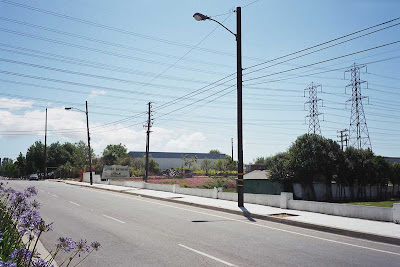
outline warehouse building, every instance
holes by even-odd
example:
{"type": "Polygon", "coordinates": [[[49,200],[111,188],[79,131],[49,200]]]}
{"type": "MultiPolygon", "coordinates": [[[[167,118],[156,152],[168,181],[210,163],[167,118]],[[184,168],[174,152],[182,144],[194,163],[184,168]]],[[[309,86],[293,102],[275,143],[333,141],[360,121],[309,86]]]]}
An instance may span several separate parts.
{"type": "MultiPolygon", "coordinates": [[[[156,162],[157,162],[162,170],[170,168],[182,168],[184,165],[184,157],[188,158],[192,158],[197,156],[197,162],[195,165],[198,167],[200,167],[205,158],[210,159],[214,163],[219,159],[224,159],[226,155],[224,154],[197,153],[170,152],[150,152],[151,158],[156,162]]],[[[140,158],[145,157],[145,152],[132,151],[128,153],[131,157],[140,158]]]]}

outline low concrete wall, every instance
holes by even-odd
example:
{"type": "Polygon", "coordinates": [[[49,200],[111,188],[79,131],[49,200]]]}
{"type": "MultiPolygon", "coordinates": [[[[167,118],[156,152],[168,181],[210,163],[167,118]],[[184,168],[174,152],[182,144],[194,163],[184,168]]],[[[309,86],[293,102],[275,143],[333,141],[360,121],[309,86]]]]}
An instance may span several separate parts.
{"type": "Polygon", "coordinates": [[[236,193],[220,192],[218,192],[218,199],[220,199],[232,201],[238,201],[238,194],[236,193]]]}
{"type": "Polygon", "coordinates": [[[203,197],[209,198],[213,198],[214,194],[214,190],[212,189],[206,189],[188,188],[182,188],[177,186],[176,189],[176,193],[181,194],[191,195],[203,197]]]}
{"type": "Polygon", "coordinates": [[[326,214],[348,217],[373,220],[393,222],[393,209],[391,208],[374,207],[353,205],[340,204],[332,203],[319,202],[296,200],[288,200],[288,208],[290,209],[307,211],[326,214]]]}
{"type": "Polygon", "coordinates": [[[138,188],[142,188],[142,189],[146,188],[146,184],[145,182],[129,181],[125,181],[125,186],[129,187],[138,188]]]}
{"type": "MultiPolygon", "coordinates": [[[[95,172],[92,172],[92,176],[94,184],[95,183],[99,183],[101,182],[101,178],[100,175],[96,175],[95,172]]],[[[83,181],[86,182],[90,182],[90,172],[84,172],[83,175],[83,181]]]]}
{"type": "Polygon", "coordinates": [[[173,192],[173,185],[167,184],[156,184],[146,183],[145,186],[146,189],[154,190],[158,191],[173,192]]]}
{"type": "Polygon", "coordinates": [[[245,193],[244,196],[244,202],[247,203],[258,204],[267,206],[280,207],[280,202],[281,196],[279,195],[269,195],[257,194],[253,194],[245,193]]]}
{"type": "Polygon", "coordinates": [[[107,180],[109,181],[109,185],[125,186],[125,181],[123,180],[107,180]]]}
{"type": "MultiPolygon", "coordinates": [[[[297,200],[293,200],[293,193],[286,192],[282,192],[281,195],[274,195],[254,194],[244,193],[244,202],[249,203],[277,207],[284,209],[300,210],[339,216],[390,222],[400,223],[400,204],[394,204],[394,208],[387,208],[351,205],[332,203],[297,200]]],[[[161,191],[172,192],[180,194],[191,195],[209,198],[215,198],[238,202],[238,193],[232,193],[222,192],[222,188],[216,189],[181,188],[179,185],[159,184],[151,184],[143,182],[116,180],[109,180],[109,184],[113,185],[117,185],[161,191]]],[[[107,183],[100,181],[100,176],[97,174],[99,181],[98,183],[107,183]]]]}

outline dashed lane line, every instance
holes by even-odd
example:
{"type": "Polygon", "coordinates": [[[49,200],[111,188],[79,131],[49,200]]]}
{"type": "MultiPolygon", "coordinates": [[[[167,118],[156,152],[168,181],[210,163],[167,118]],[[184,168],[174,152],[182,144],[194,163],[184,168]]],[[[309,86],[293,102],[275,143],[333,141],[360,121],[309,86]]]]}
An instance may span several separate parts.
{"type": "Polygon", "coordinates": [[[237,266],[235,265],[230,263],[215,257],[200,251],[194,249],[181,244],[177,244],[180,246],[187,249],[204,256],[212,259],[219,262],[229,266],[237,266]]]}

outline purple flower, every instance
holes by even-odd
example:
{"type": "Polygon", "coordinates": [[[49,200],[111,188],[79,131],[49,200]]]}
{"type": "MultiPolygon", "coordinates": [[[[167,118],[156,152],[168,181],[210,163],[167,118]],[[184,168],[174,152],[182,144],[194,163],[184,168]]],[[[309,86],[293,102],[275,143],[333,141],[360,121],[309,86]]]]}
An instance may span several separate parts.
{"type": "Polygon", "coordinates": [[[101,248],[101,244],[99,242],[95,241],[96,242],[92,242],[90,246],[95,250],[97,251],[101,248]]]}
{"type": "Polygon", "coordinates": [[[27,209],[27,210],[20,214],[18,218],[18,228],[21,234],[24,234],[33,230],[37,229],[37,226],[43,221],[39,213],[35,210],[33,210],[27,209]]]}
{"type": "Polygon", "coordinates": [[[17,264],[13,262],[9,261],[5,262],[5,261],[0,260],[0,267],[17,267],[17,264]]]}
{"type": "Polygon", "coordinates": [[[37,195],[38,191],[34,186],[29,186],[31,187],[27,187],[24,192],[26,197],[29,197],[27,198],[37,195]]]}
{"type": "Polygon", "coordinates": [[[26,197],[22,192],[18,192],[16,191],[11,194],[11,196],[10,201],[11,205],[15,206],[15,207],[22,203],[25,203],[26,201],[26,197]]]}
{"type": "Polygon", "coordinates": [[[32,254],[30,250],[23,248],[19,248],[21,249],[15,249],[12,253],[11,251],[10,258],[13,259],[15,261],[20,261],[24,260],[26,264],[27,263],[28,263],[30,259],[32,254]]]}
{"type": "Polygon", "coordinates": [[[41,205],[37,200],[33,200],[30,204],[33,209],[38,209],[42,206],[41,205]]]}
{"type": "MultiPolygon", "coordinates": [[[[34,267],[43,267],[47,266],[48,262],[41,259],[37,259],[37,260],[33,262],[31,266],[34,267]]],[[[53,265],[49,265],[52,267],[53,267],[53,265]]]]}
{"type": "Polygon", "coordinates": [[[68,238],[61,237],[57,240],[56,247],[63,251],[67,253],[74,249],[75,247],[75,243],[72,239],[67,237],[68,238]]]}
{"type": "MultiPolygon", "coordinates": [[[[82,240],[82,238],[79,242],[75,242],[75,248],[76,248],[78,252],[81,252],[84,253],[89,252],[90,248],[90,245],[87,245],[87,240],[82,240]]],[[[80,257],[80,253],[79,254],[80,257]]]]}

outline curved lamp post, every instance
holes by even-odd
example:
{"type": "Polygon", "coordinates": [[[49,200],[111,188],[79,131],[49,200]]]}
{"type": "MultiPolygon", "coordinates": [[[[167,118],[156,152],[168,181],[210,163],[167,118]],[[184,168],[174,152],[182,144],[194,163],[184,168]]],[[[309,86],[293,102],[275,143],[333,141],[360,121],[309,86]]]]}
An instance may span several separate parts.
{"type": "Polygon", "coordinates": [[[92,166],[91,154],[90,139],[89,127],[88,114],[88,105],[86,100],[86,111],[84,111],[80,109],[72,107],[66,107],[65,110],[76,110],[82,112],[86,114],[87,128],[88,146],[89,161],[90,175],[90,182],[91,186],[93,183],[92,166]]]}
{"type": "Polygon", "coordinates": [[[237,184],[238,188],[238,207],[244,207],[243,188],[243,148],[242,109],[242,66],[241,43],[241,7],[237,7],[236,10],[237,25],[237,29],[236,34],[234,33],[218,21],[211,18],[210,17],[200,13],[196,13],[192,16],[198,21],[212,20],[217,23],[236,37],[237,47],[237,126],[238,148],[238,180],[237,184]]]}

